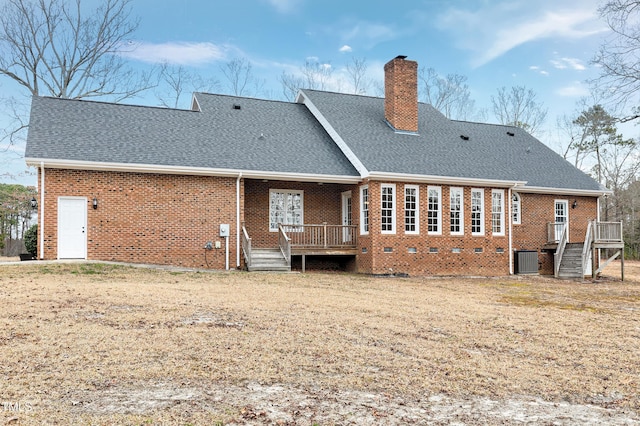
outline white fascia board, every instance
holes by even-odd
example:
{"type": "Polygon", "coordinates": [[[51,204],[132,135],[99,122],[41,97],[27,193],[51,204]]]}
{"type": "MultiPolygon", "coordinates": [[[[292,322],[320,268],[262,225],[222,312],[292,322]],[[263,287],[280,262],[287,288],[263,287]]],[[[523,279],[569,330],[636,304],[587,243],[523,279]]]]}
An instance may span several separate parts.
{"type": "Polygon", "coordinates": [[[343,153],[349,161],[360,174],[362,178],[366,178],[368,176],[369,172],[362,162],[359,159],[319,110],[304,93],[301,89],[296,98],[296,103],[300,103],[304,104],[325,130],[343,153]]]}
{"type": "Polygon", "coordinates": [[[198,101],[196,97],[196,93],[193,93],[192,95],[192,99],[191,110],[194,111],[201,112],[201,109],[198,101]]]}
{"type": "Polygon", "coordinates": [[[526,181],[514,181],[487,179],[466,178],[428,175],[408,174],[384,172],[370,172],[369,179],[374,180],[397,181],[412,183],[427,183],[447,185],[470,186],[479,186],[486,187],[507,188],[511,187],[513,188],[525,185],[526,181]]]}
{"type": "Polygon", "coordinates": [[[235,169],[225,169],[192,167],[161,165],[93,162],[69,160],[25,158],[27,165],[36,166],[43,164],[45,168],[52,168],[82,170],[111,171],[118,172],[147,173],[170,174],[228,177],[236,177],[241,173],[243,178],[288,181],[356,184],[360,182],[361,178],[357,176],[329,175],[262,171],[235,169]]]}
{"type": "Polygon", "coordinates": [[[528,186],[524,186],[522,187],[514,188],[517,192],[524,193],[550,194],[559,195],[564,195],[587,196],[598,197],[606,195],[610,195],[614,192],[608,189],[596,190],[586,190],[563,188],[540,187],[528,186]]]}

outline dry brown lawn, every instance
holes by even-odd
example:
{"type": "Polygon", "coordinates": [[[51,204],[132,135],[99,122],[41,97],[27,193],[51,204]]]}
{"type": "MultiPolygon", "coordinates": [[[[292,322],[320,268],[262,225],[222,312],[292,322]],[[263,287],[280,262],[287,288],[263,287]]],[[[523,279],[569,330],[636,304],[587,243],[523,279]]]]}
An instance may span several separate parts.
{"type": "Polygon", "coordinates": [[[626,262],[625,283],[615,278],[617,265],[610,266],[606,278],[596,283],[555,280],[543,277],[457,278],[378,278],[338,273],[281,274],[180,272],[90,263],[70,264],[25,262],[18,265],[0,265],[0,380],[1,422],[12,424],[138,424],[142,425],[281,424],[536,424],[640,424],[640,263],[626,262]]]}

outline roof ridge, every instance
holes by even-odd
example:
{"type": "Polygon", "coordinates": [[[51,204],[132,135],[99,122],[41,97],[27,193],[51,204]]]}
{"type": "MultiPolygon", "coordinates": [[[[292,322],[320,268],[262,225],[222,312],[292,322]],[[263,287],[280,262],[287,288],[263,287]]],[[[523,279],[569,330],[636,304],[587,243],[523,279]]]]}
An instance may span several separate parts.
{"type": "Polygon", "coordinates": [[[33,98],[45,99],[49,100],[86,103],[90,103],[102,105],[121,106],[127,107],[142,108],[155,109],[168,111],[187,112],[197,112],[190,109],[177,108],[173,108],[161,106],[153,105],[145,105],[137,104],[121,103],[115,102],[81,98],[82,99],[74,98],[65,98],[52,96],[48,96],[34,95],[33,98]]]}

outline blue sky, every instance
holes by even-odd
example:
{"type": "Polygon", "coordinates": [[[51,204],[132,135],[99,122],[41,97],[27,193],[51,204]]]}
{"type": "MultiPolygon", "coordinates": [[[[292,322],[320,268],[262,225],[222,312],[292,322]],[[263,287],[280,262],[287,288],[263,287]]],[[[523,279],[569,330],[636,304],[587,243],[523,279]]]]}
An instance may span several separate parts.
{"type": "MultiPolygon", "coordinates": [[[[490,99],[500,87],[525,86],[536,91],[539,100],[549,109],[542,141],[553,147],[559,143],[554,129],[557,115],[574,113],[577,100],[590,94],[585,80],[598,76],[598,69],[591,64],[591,59],[609,32],[597,12],[598,0],[513,0],[505,1],[471,0],[450,1],[434,0],[357,1],[313,0],[171,0],[132,0],[133,13],[141,21],[132,43],[137,49],[126,54],[133,67],[144,69],[163,61],[183,66],[190,72],[221,81],[217,91],[228,93],[220,67],[232,59],[243,58],[251,63],[253,74],[265,83],[257,97],[283,98],[279,76],[284,72],[296,74],[307,59],[331,66],[333,73],[328,90],[348,91],[344,66],[354,58],[366,59],[369,80],[382,81],[384,63],[398,55],[406,55],[423,67],[431,67],[441,74],[457,73],[465,76],[476,106],[488,109],[487,121],[494,122],[490,99]]],[[[23,147],[18,146],[11,152],[0,152],[0,165],[14,175],[26,168],[20,157],[23,147]]],[[[159,99],[151,92],[130,102],[157,106],[159,99]]],[[[0,177],[0,181],[35,184],[35,177],[27,176],[14,180],[0,177]]],[[[9,93],[19,90],[6,81],[0,80],[0,89],[9,93]]],[[[627,137],[636,137],[633,128],[627,137]]],[[[186,100],[181,107],[188,107],[186,100]]]]}

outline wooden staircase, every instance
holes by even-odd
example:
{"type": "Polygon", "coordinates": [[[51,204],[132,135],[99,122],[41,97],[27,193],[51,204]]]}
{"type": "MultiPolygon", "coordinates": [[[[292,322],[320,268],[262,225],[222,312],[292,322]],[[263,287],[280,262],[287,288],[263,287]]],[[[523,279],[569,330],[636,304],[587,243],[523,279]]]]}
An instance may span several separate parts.
{"type": "Polygon", "coordinates": [[[251,257],[248,268],[249,271],[273,271],[288,272],[291,270],[286,259],[279,248],[253,248],[251,251],[251,257]]]}
{"type": "Polygon", "coordinates": [[[560,278],[584,278],[584,272],[582,262],[583,249],[584,243],[567,243],[561,259],[560,265],[557,277],[560,278]]]}

